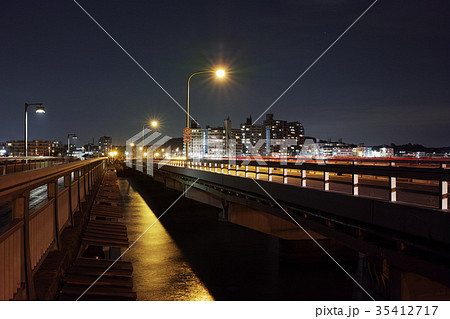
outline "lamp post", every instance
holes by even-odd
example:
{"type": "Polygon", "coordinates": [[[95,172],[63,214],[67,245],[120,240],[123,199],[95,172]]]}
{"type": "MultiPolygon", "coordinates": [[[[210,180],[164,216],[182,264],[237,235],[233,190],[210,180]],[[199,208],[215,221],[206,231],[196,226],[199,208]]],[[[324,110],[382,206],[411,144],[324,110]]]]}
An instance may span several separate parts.
{"type": "MultiPolygon", "coordinates": [[[[144,143],[144,139],[145,133],[144,129],[147,125],[150,129],[150,127],[156,128],[158,125],[159,124],[158,121],[154,120],[153,120],[149,123],[147,123],[143,125],[142,130],[142,144],[144,144],[143,141],[144,143]]],[[[144,147],[144,145],[141,146],[144,147]]]]}
{"type": "Polygon", "coordinates": [[[70,156],[70,137],[73,137],[73,139],[77,139],[77,135],[73,133],[72,134],[68,134],[67,137],[67,156],[70,156]]]}
{"type": "MultiPolygon", "coordinates": [[[[221,78],[225,76],[225,71],[221,69],[215,71],[213,70],[201,71],[193,73],[188,77],[187,84],[187,102],[186,115],[187,113],[186,126],[188,128],[190,128],[190,81],[192,77],[199,74],[210,73],[215,73],[217,77],[221,78]]],[[[185,142],[186,146],[186,160],[190,159],[189,158],[189,142],[185,142]]]]}
{"type": "Polygon", "coordinates": [[[27,146],[28,138],[28,131],[27,126],[28,122],[27,115],[27,111],[29,106],[36,106],[36,113],[45,113],[45,107],[41,105],[43,105],[43,103],[25,103],[25,108],[24,127],[24,132],[25,152],[25,157],[29,156],[28,155],[28,144],[27,146]]]}

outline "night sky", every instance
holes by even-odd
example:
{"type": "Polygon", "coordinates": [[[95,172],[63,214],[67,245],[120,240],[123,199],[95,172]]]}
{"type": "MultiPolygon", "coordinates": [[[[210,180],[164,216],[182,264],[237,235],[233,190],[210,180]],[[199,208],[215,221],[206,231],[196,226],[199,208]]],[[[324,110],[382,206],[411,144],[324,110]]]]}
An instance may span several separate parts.
{"type": "MultiPolygon", "coordinates": [[[[203,125],[219,126],[228,115],[236,128],[251,114],[255,120],[373,1],[368,0],[212,1],[78,1],[181,105],[185,106],[186,80],[190,73],[222,66],[228,70],[228,77],[220,81],[209,75],[195,76],[191,83],[191,114],[203,125]]],[[[308,136],[374,145],[386,143],[421,143],[427,146],[449,146],[450,126],[450,0],[435,0],[379,0],[373,7],[271,110],[275,118],[302,121],[308,136]]],[[[0,141],[23,138],[23,115],[25,102],[44,102],[47,114],[29,114],[29,139],[55,139],[65,141],[69,132],[78,134],[78,146],[104,135],[112,136],[114,144],[121,143],[141,129],[146,120],[157,117],[161,122],[160,132],[179,137],[185,124],[185,114],[72,0],[22,1],[5,0],[0,2],[0,141]]]]}

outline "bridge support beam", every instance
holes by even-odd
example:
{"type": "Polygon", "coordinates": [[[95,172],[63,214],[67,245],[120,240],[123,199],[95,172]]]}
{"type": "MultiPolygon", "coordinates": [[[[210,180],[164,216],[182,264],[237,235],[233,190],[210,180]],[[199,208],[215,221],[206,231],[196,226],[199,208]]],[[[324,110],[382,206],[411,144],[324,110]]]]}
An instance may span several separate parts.
{"type": "MultiPolygon", "coordinates": [[[[246,206],[233,202],[228,202],[227,208],[228,220],[230,222],[268,234],[287,240],[310,240],[310,237],[304,232],[294,223],[268,213],[246,206]]],[[[307,231],[314,239],[325,239],[327,238],[312,231],[307,231]]]]}
{"type": "MultiPolygon", "coordinates": [[[[315,265],[324,263],[327,264],[331,262],[330,257],[325,254],[318,246],[316,243],[309,239],[301,240],[291,240],[279,239],[279,260],[283,265],[294,264],[315,264],[315,265]]],[[[324,238],[326,239],[315,239],[333,258],[337,258],[341,261],[348,260],[356,260],[358,255],[357,252],[346,247],[334,240],[324,238]]]]}

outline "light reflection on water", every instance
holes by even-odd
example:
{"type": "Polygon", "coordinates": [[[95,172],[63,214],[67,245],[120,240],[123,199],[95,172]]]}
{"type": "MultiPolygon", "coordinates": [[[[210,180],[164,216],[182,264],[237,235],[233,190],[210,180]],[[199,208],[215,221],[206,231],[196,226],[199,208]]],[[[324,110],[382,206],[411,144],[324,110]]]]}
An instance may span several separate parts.
{"type": "MultiPolygon", "coordinates": [[[[139,300],[166,300],[189,301],[206,301],[214,299],[208,290],[196,275],[185,259],[181,251],[162,224],[158,220],[123,257],[123,260],[133,262],[133,284],[139,300]]],[[[130,244],[136,240],[157,218],[140,195],[132,187],[126,179],[119,179],[119,186],[123,197],[124,215],[124,221],[127,225],[130,244]]]]}

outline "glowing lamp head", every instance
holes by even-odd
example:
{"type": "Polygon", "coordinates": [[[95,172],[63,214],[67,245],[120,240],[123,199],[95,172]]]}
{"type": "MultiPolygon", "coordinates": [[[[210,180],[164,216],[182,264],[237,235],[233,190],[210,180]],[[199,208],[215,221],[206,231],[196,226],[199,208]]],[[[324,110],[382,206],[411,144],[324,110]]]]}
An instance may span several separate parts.
{"type": "Polygon", "coordinates": [[[37,106],[36,109],[36,113],[45,113],[45,107],[41,106],[37,106]]]}
{"type": "Polygon", "coordinates": [[[157,127],[158,126],[158,122],[156,121],[152,121],[151,124],[152,127],[157,127]]]}
{"type": "Polygon", "coordinates": [[[225,76],[225,71],[221,69],[217,70],[216,73],[217,77],[221,78],[225,76]]]}
{"type": "Polygon", "coordinates": [[[130,145],[132,148],[135,144],[134,143],[130,143],[130,145]]]}

